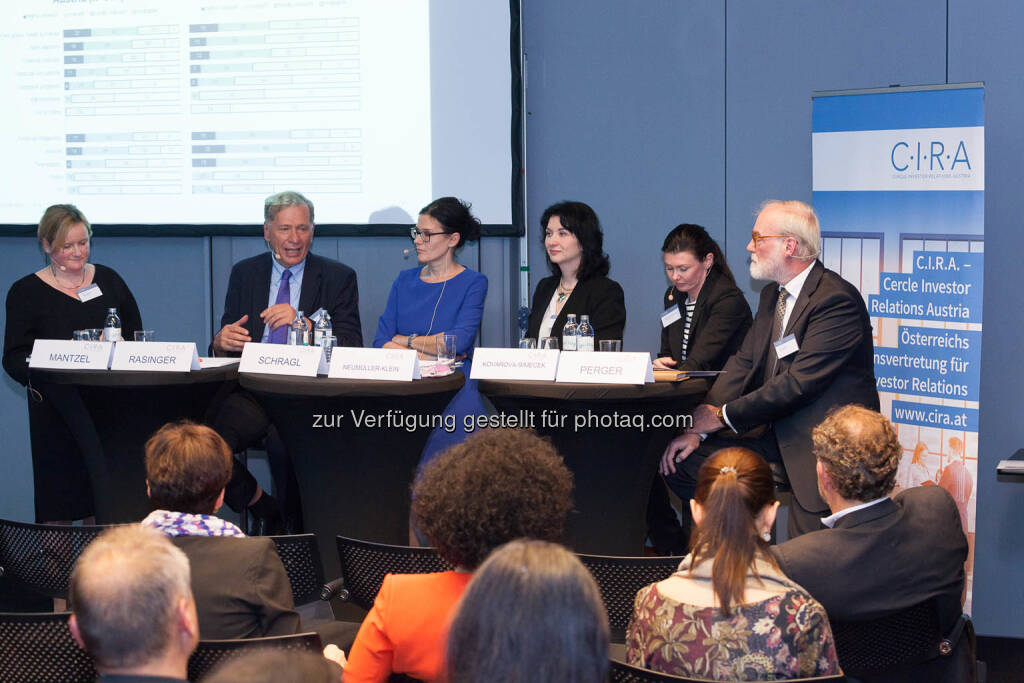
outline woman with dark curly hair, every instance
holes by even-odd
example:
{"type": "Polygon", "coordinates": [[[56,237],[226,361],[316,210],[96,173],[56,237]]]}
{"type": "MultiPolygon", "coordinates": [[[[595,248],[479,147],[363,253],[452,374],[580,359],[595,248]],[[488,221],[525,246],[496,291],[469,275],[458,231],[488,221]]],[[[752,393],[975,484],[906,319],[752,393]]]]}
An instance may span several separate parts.
{"type": "Polygon", "coordinates": [[[577,316],[577,324],[587,314],[594,330],[595,346],[600,339],[622,339],[626,318],[623,290],[619,284],[607,277],[610,267],[608,257],[603,251],[603,236],[599,220],[593,209],[585,203],[565,201],[547,207],[542,216],[543,245],[552,276],[541,280],[535,289],[530,312],[527,337],[542,338],[551,336],[560,337],[569,313],[577,316]]]}
{"type": "Polygon", "coordinates": [[[424,467],[421,476],[414,486],[412,509],[415,522],[454,570],[440,573],[386,576],[372,608],[362,624],[345,667],[344,681],[385,681],[391,673],[402,673],[424,681],[441,680],[447,627],[452,612],[474,571],[495,547],[518,538],[559,541],[567,512],[571,508],[572,477],[552,444],[526,430],[484,430],[442,454],[424,467]]]}

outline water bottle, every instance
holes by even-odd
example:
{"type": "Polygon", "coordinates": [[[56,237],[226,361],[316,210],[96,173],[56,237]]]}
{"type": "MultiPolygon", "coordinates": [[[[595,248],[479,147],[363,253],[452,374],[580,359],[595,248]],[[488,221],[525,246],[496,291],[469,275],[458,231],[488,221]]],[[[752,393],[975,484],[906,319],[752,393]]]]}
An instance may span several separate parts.
{"type": "Polygon", "coordinates": [[[309,346],[309,331],[306,323],[306,319],[301,309],[297,314],[295,319],[289,328],[288,339],[288,344],[292,345],[309,346]]]}
{"type": "Polygon", "coordinates": [[[594,330],[589,321],[589,315],[582,315],[581,320],[577,332],[577,351],[593,352],[595,343],[594,340],[594,330]]]}
{"type": "Polygon", "coordinates": [[[329,339],[333,334],[333,329],[330,316],[325,309],[317,322],[314,329],[314,346],[322,346],[322,340],[325,338],[329,339]]]}
{"type": "Polygon", "coordinates": [[[108,309],[104,324],[103,339],[107,341],[115,342],[122,341],[121,330],[121,322],[115,306],[108,309]]]}
{"type": "Polygon", "coordinates": [[[567,314],[567,320],[562,331],[562,351],[577,351],[577,327],[575,314],[567,314]]]}

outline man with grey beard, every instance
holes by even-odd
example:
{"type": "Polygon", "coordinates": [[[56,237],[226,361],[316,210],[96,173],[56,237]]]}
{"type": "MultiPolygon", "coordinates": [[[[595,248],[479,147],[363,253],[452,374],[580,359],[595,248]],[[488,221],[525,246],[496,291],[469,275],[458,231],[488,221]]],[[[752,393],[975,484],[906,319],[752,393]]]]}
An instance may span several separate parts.
{"type": "Polygon", "coordinates": [[[874,374],[872,331],[863,299],[855,287],[817,260],[821,235],[814,209],[799,201],[768,201],[760,208],[747,249],[751,254],[751,278],[772,281],[762,290],[757,315],[739,350],[730,358],[702,404],[693,413],[693,426],[670,443],[662,458],[661,471],[671,489],[685,502],[692,498],[700,465],[714,452],[729,445],[747,447],[784,466],[794,494],[788,524],[790,538],[821,528],[820,519],[829,514],[827,504],[818,493],[811,433],[833,406],[855,403],[878,411],[879,403],[874,374]]]}

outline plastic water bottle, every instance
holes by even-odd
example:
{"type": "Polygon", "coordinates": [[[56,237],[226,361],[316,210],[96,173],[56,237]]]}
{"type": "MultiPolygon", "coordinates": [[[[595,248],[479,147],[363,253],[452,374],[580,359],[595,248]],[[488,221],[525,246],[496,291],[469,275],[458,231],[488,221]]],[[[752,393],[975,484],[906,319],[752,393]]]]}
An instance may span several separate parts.
{"type": "Polygon", "coordinates": [[[298,311],[295,319],[290,327],[288,335],[288,344],[292,345],[309,346],[309,331],[306,323],[306,319],[302,311],[298,311]]]}
{"type": "Polygon", "coordinates": [[[122,341],[121,330],[121,322],[116,307],[110,307],[107,312],[104,324],[103,339],[107,341],[115,342],[122,341]]]}
{"type": "Polygon", "coordinates": [[[317,322],[314,329],[314,346],[322,346],[322,341],[325,337],[329,339],[333,334],[333,329],[330,316],[325,309],[317,322]]]}
{"type": "Polygon", "coordinates": [[[593,352],[595,343],[594,340],[594,330],[589,321],[589,315],[581,315],[581,321],[578,327],[577,334],[577,351],[593,352]]]}
{"type": "Polygon", "coordinates": [[[577,333],[576,314],[567,314],[567,320],[562,331],[562,351],[577,351],[577,333]]]}

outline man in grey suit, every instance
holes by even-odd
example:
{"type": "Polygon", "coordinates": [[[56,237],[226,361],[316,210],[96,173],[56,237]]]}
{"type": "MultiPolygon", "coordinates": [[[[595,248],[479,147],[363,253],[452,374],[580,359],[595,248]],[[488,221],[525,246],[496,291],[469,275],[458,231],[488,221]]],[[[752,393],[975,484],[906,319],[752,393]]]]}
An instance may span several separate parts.
{"type": "Polygon", "coordinates": [[[939,486],[912,487],[890,498],[903,448],[891,423],[878,413],[853,405],[839,408],[812,432],[819,489],[834,514],[822,520],[826,528],[793,539],[772,548],[780,567],[786,575],[807,589],[825,608],[832,621],[852,621],[883,617],[931,599],[937,599],[942,633],[949,632],[961,613],[964,570],[968,549],[955,500],[939,486]]]}
{"type": "Polygon", "coordinates": [[[662,459],[661,470],[668,484],[685,503],[693,495],[698,469],[707,457],[723,447],[740,446],[752,449],[770,461],[782,461],[794,494],[789,516],[789,537],[820,529],[820,518],[829,512],[817,491],[810,434],[832,407],[854,402],[877,410],[879,404],[873,369],[873,343],[869,317],[861,293],[851,284],[817,260],[821,236],[817,217],[811,207],[799,201],[766,201],[756,219],[747,251],[751,253],[750,275],[755,279],[773,281],[762,290],[757,314],[738,351],[729,360],[701,406],[693,412],[693,426],[670,443],[662,459]]]}

